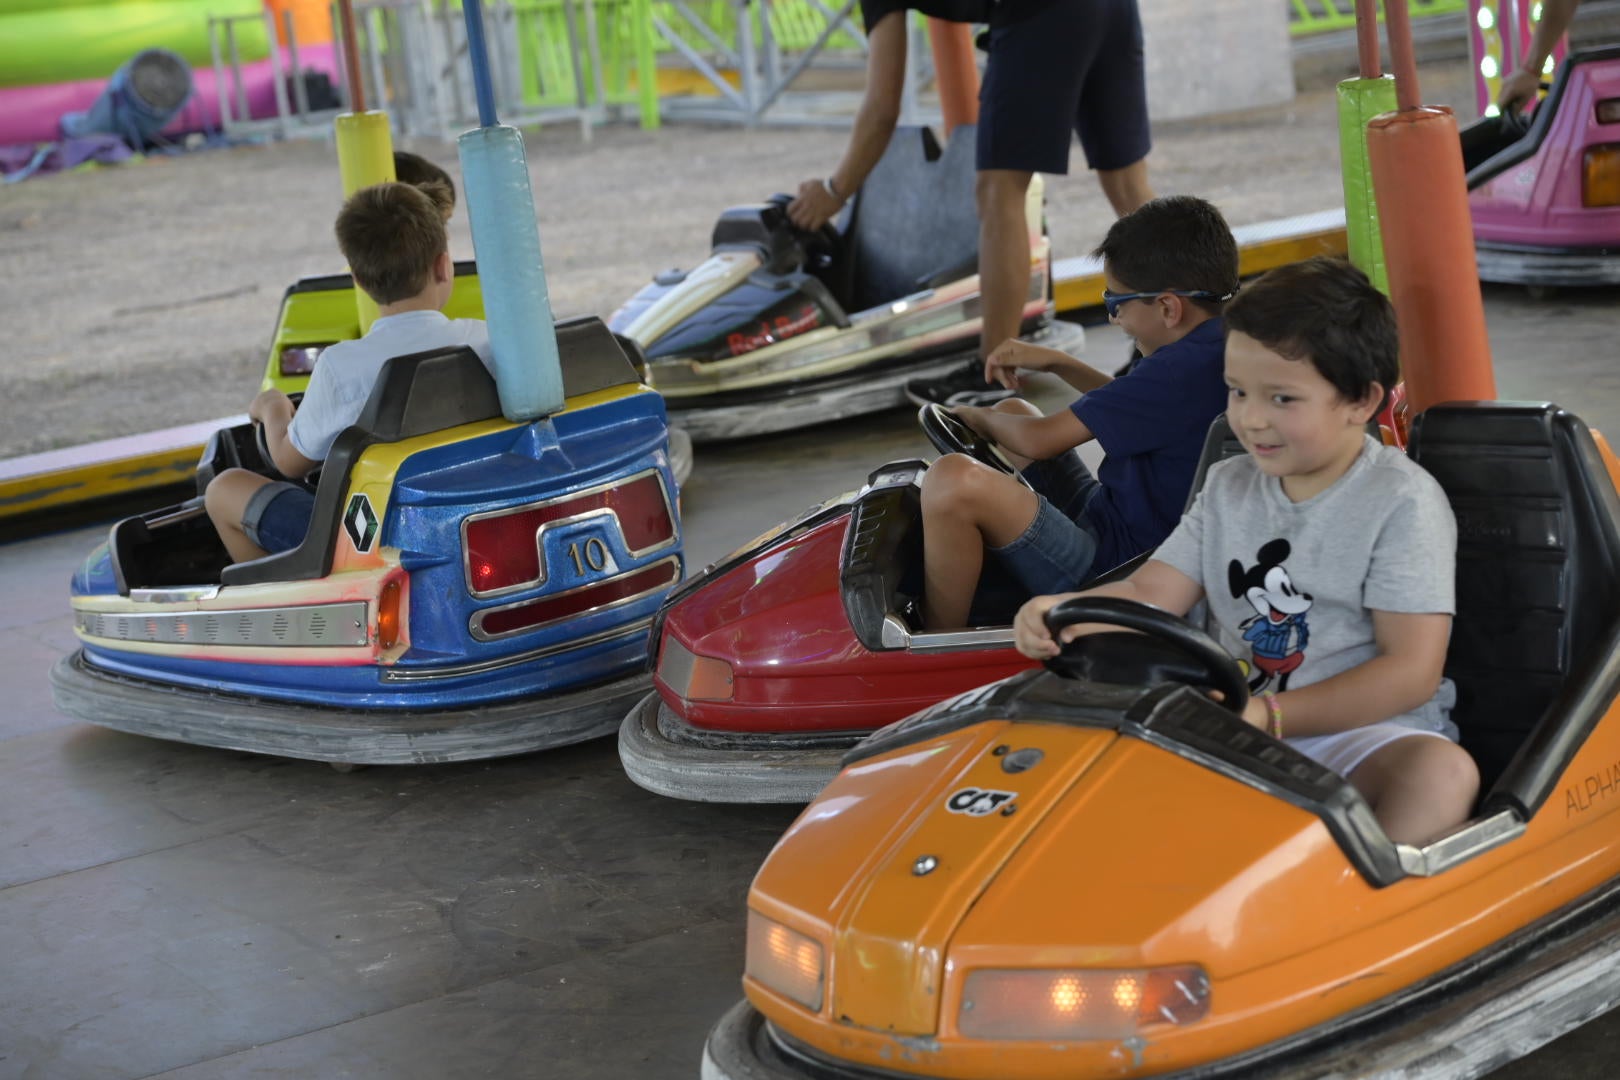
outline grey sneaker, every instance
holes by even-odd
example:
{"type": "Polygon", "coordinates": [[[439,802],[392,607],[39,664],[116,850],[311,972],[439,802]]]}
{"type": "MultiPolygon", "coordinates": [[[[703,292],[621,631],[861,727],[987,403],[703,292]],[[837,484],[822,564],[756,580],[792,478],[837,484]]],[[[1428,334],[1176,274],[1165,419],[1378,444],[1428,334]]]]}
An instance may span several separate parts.
{"type": "Polygon", "coordinates": [[[1016,395],[1015,391],[988,383],[983,379],[983,363],[976,358],[967,360],[960,368],[939,376],[908,380],[904,386],[905,397],[918,406],[934,403],[944,405],[971,405],[988,406],[1016,395]]]}

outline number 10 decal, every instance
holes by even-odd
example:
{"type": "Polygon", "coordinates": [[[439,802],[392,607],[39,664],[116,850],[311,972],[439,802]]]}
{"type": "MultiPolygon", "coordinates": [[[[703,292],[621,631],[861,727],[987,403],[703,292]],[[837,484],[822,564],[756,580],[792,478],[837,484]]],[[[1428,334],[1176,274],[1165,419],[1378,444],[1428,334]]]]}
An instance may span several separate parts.
{"type": "Polygon", "coordinates": [[[587,570],[602,571],[606,569],[609,561],[608,552],[603,541],[599,538],[591,537],[582,544],[578,542],[570,543],[568,547],[568,554],[572,561],[577,575],[584,576],[587,570]]]}

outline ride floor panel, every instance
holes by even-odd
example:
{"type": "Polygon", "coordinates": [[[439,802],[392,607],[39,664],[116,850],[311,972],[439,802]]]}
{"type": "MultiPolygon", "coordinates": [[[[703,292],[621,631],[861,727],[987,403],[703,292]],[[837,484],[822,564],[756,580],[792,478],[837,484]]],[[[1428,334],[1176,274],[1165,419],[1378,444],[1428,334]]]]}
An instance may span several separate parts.
{"type": "MultiPolygon", "coordinates": [[[[215,1080],[242,1077],[693,1079],[707,1032],[739,995],[746,887],[795,808],[710,805],[659,799],[624,778],[612,739],[522,757],[460,765],[368,768],[344,775],[323,766],[162,742],[68,721],[52,709],[47,670],[72,645],[66,577],[100,532],[82,528],[0,547],[0,689],[0,958],[0,1078],[215,1080]]],[[[856,486],[883,460],[931,454],[906,410],[808,432],[701,449],[683,499],[691,566],[696,569],[815,500],[856,486]]],[[[1611,371],[1615,292],[1531,300],[1520,290],[1486,290],[1502,397],[1552,397],[1600,428],[1620,433],[1620,376],[1611,371]]],[[[1620,1012],[1597,1020],[1498,1073],[1505,1080],[1614,1076],[1620,1012]]],[[[1124,360],[1128,347],[1114,328],[1093,332],[1087,354],[1105,368],[1124,360]]],[[[1052,410],[1066,395],[1043,380],[1036,399],[1052,410]]]]}

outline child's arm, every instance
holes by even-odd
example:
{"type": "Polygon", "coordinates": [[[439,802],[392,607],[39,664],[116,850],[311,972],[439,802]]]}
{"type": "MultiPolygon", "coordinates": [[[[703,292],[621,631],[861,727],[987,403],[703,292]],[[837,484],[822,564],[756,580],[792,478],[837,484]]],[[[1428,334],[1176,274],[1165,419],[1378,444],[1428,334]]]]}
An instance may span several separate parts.
{"type": "MultiPolygon", "coordinates": [[[[1340,732],[1382,721],[1417,709],[1432,698],[1442,677],[1452,620],[1449,614],[1372,611],[1377,655],[1367,662],[1301,689],[1275,694],[1282,716],[1282,730],[1285,737],[1322,735],[1340,732]]],[[[1244,718],[1259,727],[1266,727],[1267,711],[1264,702],[1251,701],[1244,718]]]]}
{"type": "Polygon", "coordinates": [[[288,432],[294,413],[294,406],[286,394],[276,389],[266,389],[255,397],[248,410],[249,419],[263,425],[273,464],[285,477],[298,478],[306,476],[319,466],[321,462],[309,460],[293,446],[288,438],[288,432]]]}
{"type": "Polygon", "coordinates": [[[1017,373],[1018,368],[1055,373],[1076,390],[1085,393],[1111,382],[1113,377],[1059,350],[1028,343],[1012,337],[998,346],[985,361],[985,382],[997,382],[1010,389],[1018,389],[1020,382],[1017,373]]]}
{"type": "MultiPolygon", "coordinates": [[[[1060,647],[1048,631],[1044,621],[1046,613],[1062,601],[1075,597],[1116,597],[1150,605],[1175,615],[1185,615],[1204,595],[1203,586],[1179,570],[1165,563],[1150,559],[1125,580],[1074,593],[1036,597],[1021,607],[1014,620],[1015,643],[1020,653],[1033,659],[1044,659],[1058,655],[1060,647]]],[[[1082,634],[1104,630],[1120,629],[1104,624],[1080,624],[1064,629],[1062,639],[1068,641],[1082,634]]]]}
{"type": "Polygon", "coordinates": [[[1004,412],[980,406],[954,406],[950,411],[965,423],[1012,453],[1031,460],[1046,460],[1091,440],[1095,437],[1089,429],[1070,409],[1064,408],[1053,414],[1042,416],[1004,412]]]}

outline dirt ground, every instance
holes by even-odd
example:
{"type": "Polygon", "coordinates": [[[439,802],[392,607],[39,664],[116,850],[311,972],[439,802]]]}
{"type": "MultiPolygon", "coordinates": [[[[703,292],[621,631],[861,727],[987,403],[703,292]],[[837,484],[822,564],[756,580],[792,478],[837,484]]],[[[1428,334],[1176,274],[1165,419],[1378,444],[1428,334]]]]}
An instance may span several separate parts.
{"type": "MultiPolygon", "coordinates": [[[[0,372],[0,458],[236,413],[244,409],[260,378],[282,291],[300,275],[335,272],[343,266],[329,231],[340,193],[335,152],[326,141],[301,141],[207,152],[0,187],[0,305],[8,340],[0,372]]],[[[661,268],[695,265],[706,253],[710,228],[724,206],[756,200],[828,171],[842,150],[844,133],[831,130],[743,130],[680,125],[649,133],[625,126],[598,128],[588,144],[571,125],[529,133],[528,152],[553,305],[557,314],[609,313],[661,268]]],[[[1158,193],[1197,193],[1218,203],[1234,226],[1342,205],[1332,87],[1305,89],[1288,105],[1156,126],[1150,165],[1158,193]]],[[[1057,257],[1085,253],[1099,241],[1111,217],[1076,148],[1073,176],[1048,178],[1048,217],[1057,257]]],[[[1465,61],[1434,63],[1424,70],[1424,98],[1471,116],[1465,61]]],[[[454,145],[427,141],[410,145],[458,174],[454,145]]],[[[452,252],[461,258],[473,254],[465,213],[452,222],[452,252]]]]}

